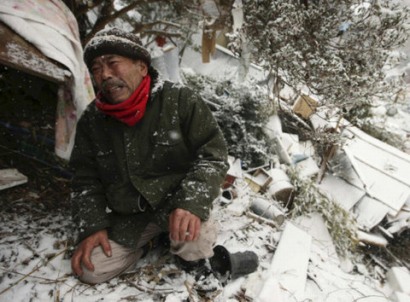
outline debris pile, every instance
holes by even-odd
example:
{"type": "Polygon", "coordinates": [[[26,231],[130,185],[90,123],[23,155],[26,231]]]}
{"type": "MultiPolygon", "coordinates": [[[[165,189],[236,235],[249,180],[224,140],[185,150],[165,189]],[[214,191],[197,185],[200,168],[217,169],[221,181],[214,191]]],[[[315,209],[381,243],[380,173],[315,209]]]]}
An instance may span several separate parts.
{"type": "MultiPolygon", "coordinates": [[[[271,225],[278,230],[284,228],[274,254],[270,268],[270,276],[266,279],[263,287],[256,290],[252,284],[247,290],[260,300],[273,295],[279,297],[280,288],[284,288],[299,300],[305,297],[305,285],[307,277],[314,278],[309,274],[308,264],[312,259],[311,250],[315,244],[323,245],[325,239],[328,255],[339,267],[348,272],[352,271],[352,263],[347,259],[339,258],[327,229],[327,225],[319,215],[310,217],[301,217],[292,222],[287,213],[291,207],[294,194],[294,189],[290,180],[288,166],[293,167],[300,178],[311,179],[320,192],[352,215],[357,224],[357,238],[362,246],[387,247],[391,240],[410,228],[410,155],[403,152],[372,137],[325,109],[318,107],[317,102],[311,97],[303,96],[298,99],[293,108],[293,112],[310,123],[317,132],[327,131],[341,134],[344,144],[326,146],[320,162],[311,141],[299,141],[298,135],[283,132],[277,116],[272,117],[268,129],[278,157],[270,165],[242,171],[240,159],[229,158],[230,166],[224,187],[221,202],[225,204],[231,204],[238,194],[235,190],[235,179],[242,178],[251,193],[246,212],[247,216],[271,225]],[[281,278],[280,275],[290,270],[295,273],[291,277],[281,278]],[[292,253],[292,263],[286,261],[292,253]]],[[[402,297],[409,299],[405,283],[397,281],[410,277],[406,262],[403,266],[390,269],[382,264],[386,274],[380,272],[379,277],[387,281],[389,288],[386,293],[392,301],[404,301],[402,297]]]]}
{"type": "Polygon", "coordinates": [[[270,127],[270,135],[275,144],[281,163],[295,166],[299,173],[299,177],[316,177],[317,186],[321,192],[336,202],[344,209],[351,212],[356,220],[359,228],[358,237],[362,243],[386,247],[394,236],[410,228],[410,155],[374,138],[355,127],[329,110],[317,106],[318,102],[307,96],[301,96],[294,104],[293,111],[309,122],[316,132],[326,132],[339,133],[344,142],[342,145],[330,145],[324,151],[321,157],[320,168],[317,164],[319,162],[312,143],[308,141],[300,142],[298,136],[293,134],[282,133],[280,128],[270,127]]]}
{"type": "MultiPolygon", "coordinates": [[[[168,252],[164,250],[150,253],[130,272],[105,284],[93,287],[82,284],[72,275],[68,257],[62,257],[72,235],[68,224],[70,211],[61,212],[58,221],[44,222],[49,214],[42,211],[25,212],[24,216],[5,212],[2,219],[4,228],[0,242],[0,252],[14,257],[6,257],[2,263],[4,274],[8,274],[0,288],[3,299],[18,300],[20,296],[48,299],[52,296],[61,301],[92,298],[117,301],[131,297],[143,300],[155,299],[169,302],[176,301],[209,299],[213,301],[272,301],[272,297],[276,297],[275,301],[352,301],[368,297],[377,297],[379,301],[407,301],[409,297],[408,279],[409,273],[406,263],[390,268],[384,265],[371,265],[352,256],[342,257],[336,253],[335,239],[330,236],[328,224],[319,213],[311,213],[292,219],[289,214],[296,195],[296,189],[289,171],[295,170],[299,178],[309,179],[322,192],[356,217],[360,230],[358,236],[363,245],[386,246],[389,242],[389,233],[393,237],[409,227],[407,221],[397,217],[405,217],[408,212],[408,188],[404,181],[408,179],[406,164],[407,155],[370,138],[357,129],[346,124],[339,128],[348,139],[342,148],[335,148],[324,169],[311,142],[299,140],[298,135],[281,132],[277,117],[272,117],[270,129],[278,156],[269,165],[247,169],[242,168],[241,159],[229,157],[230,168],[222,188],[221,198],[215,202],[214,215],[220,226],[217,244],[225,246],[233,254],[250,251],[258,255],[259,265],[256,272],[222,284],[209,276],[198,276],[178,269],[168,252]],[[59,255],[38,265],[37,258],[48,254],[59,255]],[[45,230],[39,233],[28,232],[23,221],[30,221],[30,228],[45,230]],[[46,275],[50,281],[48,285],[41,281],[46,275]],[[20,282],[22,272],[28,282],[20,282]],[[27,247],[27,240],[34,243],[27,247]],[[377,160],[371,162],[374,155],[377,160]],[[22,241],[17,238],[28,238],[22,241]]],[[[331,126],[333,121],[321,112],[313,112],[309,119],[320,119],[325,128],[331,126]]],[[[22,205],[29,207],[29,203],[21,201],[22,205]]]]}

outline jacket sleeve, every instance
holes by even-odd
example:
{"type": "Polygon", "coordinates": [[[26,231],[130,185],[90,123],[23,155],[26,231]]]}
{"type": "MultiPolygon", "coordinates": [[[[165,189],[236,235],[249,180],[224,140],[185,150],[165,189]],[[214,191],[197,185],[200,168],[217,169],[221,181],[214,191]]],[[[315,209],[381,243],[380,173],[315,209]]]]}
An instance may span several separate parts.
{"type": "Polygon", "coordinates": [[[228,169],[226,143],[217,123],[210,110],[203,100],[197,95],[193,94],[188,88],[181,88],[179,100],[179,112],[182,131],[185,141],[194,153],[195,158],[193,163],[185,178],[182,181],[176,192],[171,198],[172,208],[181,208],[189,211],[204,220],[208,219],[213,200],[219,195],[222,182],[228,169]]]}
{"type": "Polygon", "coordinates": [[[70,161],[70,166],[74,171],[71,187],[71,200],[73,220],[79,232],[78,239],[80,241],[97,231],[104,229],[110,226],[106,205],[107,207],[104,191],[98,174],[95,154],[90,135],[90,124],[84,114],[77,125],[75,143],[70,161]]]}

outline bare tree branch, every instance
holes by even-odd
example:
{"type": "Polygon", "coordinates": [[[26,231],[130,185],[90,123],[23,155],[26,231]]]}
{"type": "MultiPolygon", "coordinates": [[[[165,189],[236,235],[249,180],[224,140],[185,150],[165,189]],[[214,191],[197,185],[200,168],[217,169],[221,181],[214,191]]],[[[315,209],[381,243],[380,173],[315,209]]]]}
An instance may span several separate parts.
{"type": "Polygon", "coordinates": [[[145,0],[133,1],[132,3],[117,11],[114,10],[113,4],[113,0],[109,0],[111,1],[106,1],[102,10],[101,17],[97,20],[95,24],[91,30],[84,38],[82,42],[84,46],[98,31],[102,30],[105,26],[119,17],[134,9],[139,5],[146,3],[151,3],[160,1],[162,0],[145,0]]]}
{"type": "Polygon", "coordinates": [[[89,4],[85,4],[78,7],[74,13],[76,17],[77,18],[82,15],[86,14],[87,13],[91,10],[100,5],[105,1],[103,0],[96,0],[89,4]]]}

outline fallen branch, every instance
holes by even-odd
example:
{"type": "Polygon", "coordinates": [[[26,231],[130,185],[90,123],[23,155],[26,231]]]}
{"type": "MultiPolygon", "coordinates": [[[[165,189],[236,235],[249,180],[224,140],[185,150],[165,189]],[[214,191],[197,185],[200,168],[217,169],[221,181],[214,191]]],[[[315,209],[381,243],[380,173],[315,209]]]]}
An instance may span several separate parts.
{"type": "Polygon", "coordinates": [[[137,283],[134,283],[129,280],[127,280],[127,284],[143,292],[147,292],[151,294],[158,293],[164,293],[166,294],[175,293],[175,289],[173,288],[154,288],[156,287],[151,288],[146,286],[143,286],[137,283]]]}
{"type": "Polygon", "coordinates": [[[246,211],[245,214],[248,217],[260,223],[269,225],[270,226],[276,229],[280,229],[280,227],[275,221],[271,220],[269,220],[253,213],[249,211],[246,211]]]}

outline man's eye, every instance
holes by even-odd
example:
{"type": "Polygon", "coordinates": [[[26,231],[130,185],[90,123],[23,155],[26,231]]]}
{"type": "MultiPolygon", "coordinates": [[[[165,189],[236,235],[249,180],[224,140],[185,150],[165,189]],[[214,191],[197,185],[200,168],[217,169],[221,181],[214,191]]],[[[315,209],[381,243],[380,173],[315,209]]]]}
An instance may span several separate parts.
{"type": "Polygon", "coordinates": [[[114,65],[120,62],[117,60],[111,60],[107,63],[109,63],[109,65],[114,65]]]}
{"type": "Polygon", "coordinates": [[[97,66],[93,67],[91,69],[92,74],[93,73],[98,73],[101,69],[101,67],[97,66]]]}

